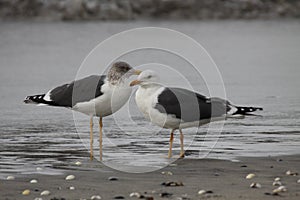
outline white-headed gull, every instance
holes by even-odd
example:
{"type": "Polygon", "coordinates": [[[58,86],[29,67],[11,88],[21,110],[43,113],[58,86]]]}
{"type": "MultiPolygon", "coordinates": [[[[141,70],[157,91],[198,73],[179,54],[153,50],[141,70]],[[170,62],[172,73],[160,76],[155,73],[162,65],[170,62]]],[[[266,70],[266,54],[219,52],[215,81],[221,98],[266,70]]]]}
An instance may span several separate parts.
{"type": "Polygon", "coordinates": [[[181,145],[180,157],[184,157],[184,149],[182,129],[190,127],[196,127],[213,121],[224,120],[228,117],[242,116],[258,110],[263,110],[259,107],[253,107],[235,106],[228,101],[220,98],[214,97],[210,98],[189,90],[181,88],[176,88],[166,87],[160,84],[158,75],[154,72],[150,70],[145,70],[135,80],[130,83],[130,86],[139,85],[137,92],[136,90],[135,100],[138,107],[145,117],[153,123],[161,127],[171,129],[168,157],[169,159],[172,154],[173,135],[175,130],[179,128],[180,136],[180,147],[181,145]]]}

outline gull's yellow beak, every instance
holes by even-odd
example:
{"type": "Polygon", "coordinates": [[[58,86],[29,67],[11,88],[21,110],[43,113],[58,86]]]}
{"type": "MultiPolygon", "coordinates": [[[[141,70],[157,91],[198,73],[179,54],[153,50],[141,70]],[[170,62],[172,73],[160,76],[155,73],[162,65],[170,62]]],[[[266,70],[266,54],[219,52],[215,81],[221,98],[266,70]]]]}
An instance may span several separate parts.
{"type": "Polygon", "coordinates": [[[139,75],[143,72],[140,70],[135,70],[134,73],[135,75],[139,75]]]}
{"type": "Polygon", "coordinates": [[[130,83],[130,87],[131,86],[137,85],[141,83],[142,82],[138,80],[134,80],[130,83]]]}

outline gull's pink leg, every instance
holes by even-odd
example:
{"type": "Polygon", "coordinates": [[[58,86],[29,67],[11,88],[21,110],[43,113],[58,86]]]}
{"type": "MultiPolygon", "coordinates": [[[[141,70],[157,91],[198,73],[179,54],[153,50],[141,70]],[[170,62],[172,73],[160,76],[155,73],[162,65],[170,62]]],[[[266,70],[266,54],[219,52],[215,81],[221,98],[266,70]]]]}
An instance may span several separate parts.
{"type": "Polygon", "coordinates": [[[172,130],[170,136],[169,147],[168,158],[171,158],[172,154],[172,148],[174,136],[174,130],[172,130]]]}
{"type": "Polygon", "coordinates": [[[181,149],[180,154],[180,158],[184,158],[185,155],[183,154],[185,154],[184,149],[184,138],[183,133],[181,129],[179,129],[180,133],[180,143],[181,149]]]}
{"type": "Polygon", "coordinates": [[[93,117],[91,117],[90,120],[90,159],[92,162],[93,158],[93,117]]]}
{"type": "Polygon", "coordinates": [[[103,144],[102,146],[103,138],[103,130],[102,132],[103,126],[102,117],[100,117],[99,122],[99,129],[100,127],[99,132],[99,149],[100,153],[99,151],[100,155],[100,161],[102,161],[102,152],[103,144]]]}

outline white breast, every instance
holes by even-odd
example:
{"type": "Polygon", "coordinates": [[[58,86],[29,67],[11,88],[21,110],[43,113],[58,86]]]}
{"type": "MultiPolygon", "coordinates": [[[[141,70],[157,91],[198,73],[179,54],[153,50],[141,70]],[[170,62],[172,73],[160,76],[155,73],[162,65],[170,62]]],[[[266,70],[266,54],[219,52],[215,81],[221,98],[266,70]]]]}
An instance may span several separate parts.
{"type": "Polygon", "coordinates": [[[75,110],[91,116],[95,116],[104,117],[110,115],[115,112],[119,110],[128,100],[130,96],[132,89],[130,87],[122,85],[115,86],[108,83],[105,83],[101,88],[102,95],[98,97],[87,102],[84,102],[78,103],[72,108],[75,110]]]}
{"type": "Polygon", "coordinates": [[[172,116],[164,113],[159,112],[155,107],[155,106],[158,101],[158,96],[164,89],[164,87],[152,87],[154,88],[149,87],[147,88],[139,87],[139,89],[137,90],[135,98],[137,106],[138,106],[139,110],[143,113],[144,117],[153,123],[161,127],[166,128],[170,128],[174,129],[179,127],[181,121],[172,116]]]}

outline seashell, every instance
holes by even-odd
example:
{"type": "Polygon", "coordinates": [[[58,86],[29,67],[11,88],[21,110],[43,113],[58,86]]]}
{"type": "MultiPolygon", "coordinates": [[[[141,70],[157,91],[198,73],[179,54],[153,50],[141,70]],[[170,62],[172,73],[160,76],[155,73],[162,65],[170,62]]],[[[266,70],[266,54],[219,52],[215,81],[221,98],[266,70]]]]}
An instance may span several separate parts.
{"type": "Polygon", "coordinates": [[[44,170],[40,167],[37,167],[36,170],[39,171],[44,170]]]}
{"type": "Polygon", "coordinates": [[[38,197],[37,197],[33,200],[44,200],[42,198],[38,197]]]}
{"type": "Polygon", "coordinates": [[[74,186],[70,186],[69,189],[70,190],[75,190],[75,187],[74,186]]]}
{"type": "Polygon", "coordinates": [[[6,180],[15,180],[15,177],[13,176],[7,176],[6,180]]]}
{"type": "Polygon", "coordinates": [[[273,186],[281,186],[283,184],[279,181],[274,181],[273,184],[273,186]]]}
{"type": "Polygon", "coordinates": [[[287,190],[288,189],[284,186],[279,186],[279,187],[273,190],[273,194],[277,194],[281,192],[286,192],[287,190]]]}
{"type": "Polygon", "coordinates": [[[170,171],[164,171],[162,172],[161,173],[161,174],[166,175],[172,175],[174,174],[170,171]]]}
{"type": "Polygon", "coordinates": [[[286,175],[295,176],[299,175],[298,174],[297,172],[294,172],[290,170],[289,169],[286,173],[286,175]]]}
{"type": "Polygon", "coordinates": [[[23,191],[22,194],[23,195],[29,195],[30,194],[30,190],[28,189],[27,189],[23,191]]]}
{"type": "Polygon", "coordinates": [[[178,165],[175,163],[171,163],[170,162],[169,166],[173,167],[178,165]]]}
{"type": "Polygon", "coordinates": [[[206,193],[206,190],[199,190],[198,193],[200,195],[202,195],[206,193]]]}
{"type": "Polygon", "coordinates": [[[33,179],[29,182],[33,184],[37,183],[39,182],[35,179],[33,179]]]}
{"type": "Polygon", "coordinates": [[[273,180],[276,181],[280,181],[282,179],[279,177],[277,177],[273,180]]]}
{"type": "Polygon", "coordinates": [[[101,199],[101,196],[97,195],[93,195],[91,198],[91,200],[97,200],[101,199]]]}
{"type": "Polygon", "coordinates": [[[252,173],[251,173],[247,175],[246,178],[247,179],[251,179],[255,177],[256,175],[252,173]]]}
{"type": "Polygon", "coordinates": [[[129,197],[133,197],[140,198],[141,196],[141,194],[137,192],[132,192],[134,193],[130,193],[129,197]]]}
{"type": "Polygon", "coordinates": [[[300,179],[299,180],[298,178],[297,183],[300,183],[300,179]]]}
{"type": "Polygon", "coordinates": [[[73,175],[69,175],[67,176],[66,176],[65,180],[74,180],[75,178],[75,176],[73,175]]]}
{"type": "Polygon", "coordinates": [[[262,187],[260,183],[257,183],[255,182],[250,184],[250,188],[261,188],[262,187]]]}
{"type": "Polygon", "coordinates": [[[42,193],[39,195],[44,196],[50,195],[50,191],[46,190],[42,191],[44,192],[40,192],[42,193]]]}
{"type": "Polygon", "coordinates": [[[74,165],[80,166],[82,163],[80,161],[78,161],[74,163],[76,164],[74,165]]]}

